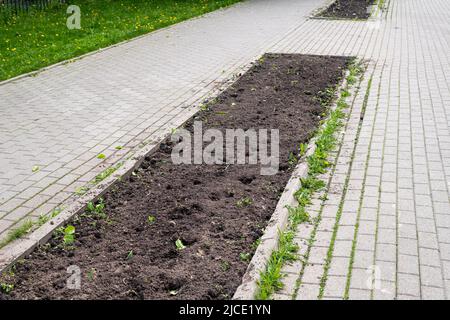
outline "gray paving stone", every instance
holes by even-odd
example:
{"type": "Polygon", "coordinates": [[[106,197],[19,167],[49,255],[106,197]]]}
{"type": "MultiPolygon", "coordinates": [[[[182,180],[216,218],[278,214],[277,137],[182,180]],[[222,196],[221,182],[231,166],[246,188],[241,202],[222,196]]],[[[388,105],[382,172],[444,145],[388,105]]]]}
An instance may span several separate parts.
{"type": "Polygon", "coordinates": [[[443,288],[431,287],[426,286],[422,286],[421,290],[422,292],[422,299],[427,300],[443,300],[445,297],[445,293],[443,288]]]}
{"type": "Polygon", "coordinates": [[[320,288],[320,286],[316,284],[309,284],[303,283],[305,284],[301,284],[297,295],[296,300],[314,300],[318,299],[319,292],[320,288]]]}
{"type": "Polygon", "coordinates": [[[351,255],[352,248],[353,242],[350,240],[336,240],[334,245],[333,256],[336,257],[350,257],[351,255]]]}
{"type": "Polygon", "coordinates": [[[324,266],[321,264],[316,264],[312,265],[307,265],[305,268],[303,276],[301,279],[302,283],[307,283],[314,284],[319,283],[324,271],[324,266]]]}
{"type": "Polygon", "coordinates": [[[343,298],[345,292],[346,280],[347,278],[344,276],[328,276],[327,279],[325,288],[324,292],[324,296],[331,297],[343,298]]]}
{"type": "Polygon", "coordinates": [[[370,300],[371,298],[371,292],[370,290],[366,290],[356,289],[351,288],[349,291],[349,299],[352,300],[370,300]]]}
{"type": "Polygon", "coordinates": [[[444,283],[443,282],[443,278],[442,271],[440,267],[432,267],[424,265],[420,265],[421,284],[422,286],[443,287],[444,283]]]}
{"type": "Polygon", "coordinates": [[[398,276],[398,282],[397,286],[398,294],[403,295],[409,295],[415,297],[420,297],[421,292],[420,289],[420,279],[418,275],[414,275],[408,274],[398,273],[397,278],[398,276]]]}

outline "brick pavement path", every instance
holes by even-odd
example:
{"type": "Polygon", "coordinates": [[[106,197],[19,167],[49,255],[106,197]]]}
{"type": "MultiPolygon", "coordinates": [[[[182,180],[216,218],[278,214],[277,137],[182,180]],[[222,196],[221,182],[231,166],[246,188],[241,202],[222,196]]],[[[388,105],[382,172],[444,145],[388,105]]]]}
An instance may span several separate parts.
{"type": "Polygon", "coordinates": [[[310,211],[318,223],[300,226],[296,236],[303,259],[283,269],[286,274],[285,287],[275,298],[280,299],[315,299],[319,297],[326,299],[446,299],[450,297],[450,90],[450,2],[445,0],[390,0],[381,18],[366,22],[310,20],[278,45],[278,51],[338,55],[354,55],[369,60],[369,66],[351,109],[348,125],[331,175],[326,176],[329,182],[326,201],[316,199],[310,211]]]}

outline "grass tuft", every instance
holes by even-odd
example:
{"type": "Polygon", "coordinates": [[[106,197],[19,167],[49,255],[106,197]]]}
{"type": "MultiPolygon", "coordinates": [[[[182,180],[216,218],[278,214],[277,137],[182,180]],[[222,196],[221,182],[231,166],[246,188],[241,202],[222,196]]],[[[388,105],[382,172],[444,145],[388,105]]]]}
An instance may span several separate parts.
{"type": "Polygon", "coordinates": [[[26,234],[32,229],[34,224],[31,220],[26,220],[26,221],[22,223],[19,227],[16,228],[11,230],[7,235],[5,239],[0,242],[0,248],[4,247],[5,246],[11,242],[18,239],[22,237],[26,234]]]}

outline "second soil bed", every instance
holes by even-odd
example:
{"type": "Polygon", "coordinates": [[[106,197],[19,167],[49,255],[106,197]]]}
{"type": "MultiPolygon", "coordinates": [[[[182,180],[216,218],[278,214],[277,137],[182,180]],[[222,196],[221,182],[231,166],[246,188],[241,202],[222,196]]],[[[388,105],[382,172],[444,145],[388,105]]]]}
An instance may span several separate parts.
{"type": "Polygon", "coordinates": [[[318,16],[330,18],[351,19],[365,19],[369,18],[370,14],[368,10],[369,6],[373,5],[377,0],[336,0],[323,11],[318,16]]]}
{"type": "MultiPolygon", "coordinates": [[[[55,235],[48,244],[37,249],[25,260],[16,264],[13,275],[3,274],[2,281],[14,284],[14,290],[9,294],[0,293],[0,299],[222,299],[231,298],[240,283],[258,239],[276,207],[277,202],[292,172],[288,154],[298,152],[300,143],[307,142],[318,126],[326,108],[320,102],[330,98],[324,92],[340,82],[349,59],[344,57],[268,54],[218,98],[208,110],[197,114],[196,119],[203,121],[203,130],[214,128],[221,130],[228,128],[280,129],[280,169],[278,174],[271,176],[261,176],[259,165],[174,165],[170,159],[172,144],[165,142],[155,154],[147,158],[134,176],[115,185],[104,197],[108,219],[88,215],[75,218],[71,223],[76,229],[74,250],[61,248],[62,237],[55,235]],[[81,290],[70,290],[66,288],[67,268],[72,265],[80,266],[82,273],[81,290]],[[175,243],[178,238],[187,248],[178,251],[175,243]],[[155,216],[155,222],[149,223],[148,216],[155,216]]],[[[188,123],[185,128],[192,131],[192,123],[188,123]]]]}

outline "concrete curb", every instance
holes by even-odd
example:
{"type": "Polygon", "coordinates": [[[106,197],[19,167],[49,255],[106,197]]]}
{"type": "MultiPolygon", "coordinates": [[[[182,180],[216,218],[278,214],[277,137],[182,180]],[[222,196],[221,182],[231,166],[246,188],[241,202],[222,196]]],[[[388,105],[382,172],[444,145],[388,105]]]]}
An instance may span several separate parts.
{"type": "MultiPolygon", "coordinates": [[[[272,252],[278,248],[279,232],[285,230],[288,223],[289,213],[287,207],[290,206],[292,207],[298,205],[294,195],[297,190],[301,187],[300,179],[306,177],[308,172],[308,165],[304,160],[315,152],[316,147],[315,143],[318,138],[315,136],[309,141],[306,154],[302,157],[302,161],[295,167],[294,171],[285,188],[278,202],[274,212],[265,230],[260,243],[243,277],[241,285],[237,289],[232,299],[235,300],[253,300],[258,290],[258,283],[261,271],[265,269],[272,252]]],[[[347,84],[346,78],[350,71],[346,71],[342,82],[336,91],[336,98],[329,110],[335,110],[337,106],[337,101],[339,97],[341,89],[345,88],[347,84]]]]}

